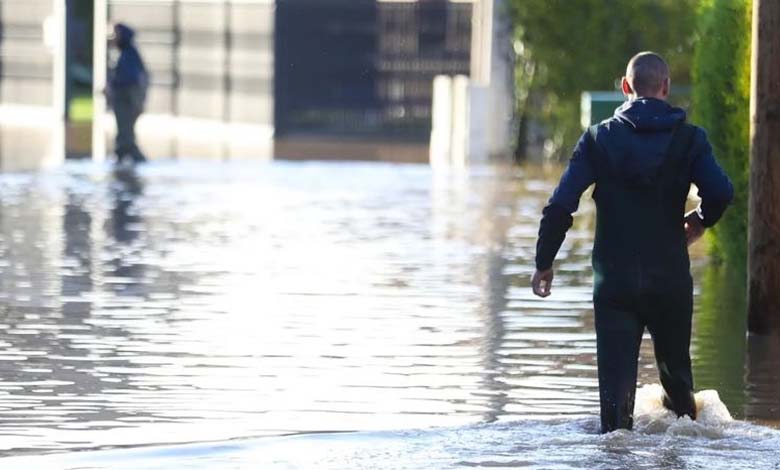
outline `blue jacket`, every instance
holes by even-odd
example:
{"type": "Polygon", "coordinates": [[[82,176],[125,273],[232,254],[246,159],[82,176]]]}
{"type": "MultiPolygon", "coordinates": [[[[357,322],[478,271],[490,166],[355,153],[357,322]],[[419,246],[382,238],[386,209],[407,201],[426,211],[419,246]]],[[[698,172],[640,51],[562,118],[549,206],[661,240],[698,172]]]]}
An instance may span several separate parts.
{"type": "MultiPolygon", "coordinates": [[[[663,160],[675,126],[686,119],[685,111],[656,98],[641,98],[625,103],[615,110],[614,116],[597,127],[596,141],[611,154],[624,156],[617,164],[618,173],[623,178],[633,178],[652,174],[659,166],[663,160]],[[624,126],[634,132],[609,132],[616,126],[624,126]]],[[[548,205],[544,208],[537,246],[536,265],[539,270],[550,268],[567,231],[572,223],[572,214],[577,210],[582,193],[596,180],[592,163],[594,141],[586,131],[577,144],[569,163],[548,205]]],[[[705,132],[697,127],[690,151],[690,180],[697,186],[702,200],[698,212],[704,226],[708,228],[717,222],[733,198],[733,186],[716,161],[705,132]]]]}
{"type": "Polygon", "coordinates": [[[120,50],[120,55],[115,67],[111,72],[110,83],[113,89],[136,85],[147,86],[148,82],[148,75],[145,66],[133,41],[135,34],[134,29],[122,24],[117,24],[116,27],[119,33],[118,38],[118,46],[120,50]]]}

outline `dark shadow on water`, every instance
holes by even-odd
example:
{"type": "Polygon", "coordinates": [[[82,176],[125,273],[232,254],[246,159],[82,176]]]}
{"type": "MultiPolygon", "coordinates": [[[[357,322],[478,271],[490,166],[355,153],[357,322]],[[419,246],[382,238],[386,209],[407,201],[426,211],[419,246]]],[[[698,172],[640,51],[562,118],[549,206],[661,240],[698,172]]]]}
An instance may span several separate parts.
{"type": "Polygon", "coordinates": [[[695,326],[692,342],[693,364],[696,390],[713,389],[718,391],[722,400],[735,417],[743,418],[745,414],[745,379],[744,375],[746,350],[746,292],[745,271],[711,264],[705,268],[700,279],[700,293],[695,314],[695,326]]]}
{"type": "Polygon", "coordinates": [[[142,234],[144,222],[141,211],[138,206],[138,200],[142,197],[144,188],[142,179],[133,167],[118,167],[113,171],[114,180],[109,190],[113,201],[113,206],[110,212],[110,233],[116,245],[111,248],[113,261],[109,273],[115,277],[126,279],[127,282],[116,286],[116,294],[122,296],[140,296],[144,297],[148,295],[148,284],[143,282],[148,270],[145,264],[134,258],[143,257],[143,252],[147,249],[143,246],[146,241],[138,239],[142,234]],[[128,252],[137,256],[128,257],[128,252]]]}
{"type": "Polygon", "coordinates": [[[780,397],[777,393],[780,389],[780,337],[750,335],[747,339],[746,385],[745,390],[746,395],[745,414],[747,418],[759,422],[776,427],[780,426],[780,397]]]}
{"type": "Polygon", "coordinates": [[[777,372],[780,368],[780,338],[751,335],[747,335],[746,274],[745,269],[734,269],[727,266],[709,265],[703,271],[693,343],[693,360],[697,389],[715,389],[734,417],[776,426],[780,423],[780,376],[777,372]]]}
{"type": "Polygon", "coordinates": [[[64,241],[63,256],[74,264],[74,268],[61,277],[61,295],[67,300],[63,302],[62,309],[63,316],[71,320],[75,318],[85,318],[90,315],[91,303],[87,300],[81,299],[81,295],[90,293],[94,287],[93,278],[94,272],[93,241],[91,232],[93,221],[92,215],[85,208],[81,199],[72,194],[67,194],[64,207],[63,226],[64,241]]]}
{"type": "Polygon", "coordinates": [[[133,168],[117,168],[114,172],[115,183],[112,187],[112,193],[114,200],[114,206],[111,212],[112,218],[112,230],[115,240],[120,243],[128,243],[134,240],[138,235],[138,231],[134,229],[133,225],[141,222],[141,218],[139,214],[133,211],[133,207],[137,198],[141,197],[143,190],[143,185],[141,179],[133,168]]]}

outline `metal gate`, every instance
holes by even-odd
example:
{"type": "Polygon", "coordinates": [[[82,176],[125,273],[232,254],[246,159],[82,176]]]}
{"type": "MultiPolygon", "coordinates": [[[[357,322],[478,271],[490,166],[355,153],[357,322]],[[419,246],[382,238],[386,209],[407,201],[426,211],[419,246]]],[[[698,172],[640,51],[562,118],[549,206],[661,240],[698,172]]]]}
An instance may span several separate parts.
{"type": "Polygon", "coordinates": [[[433,77],[439,74],[469,74],[472,4],[442,0],[427,0],[415,2],[398,2],[367,0],[278,0],[276,18],[276,82],[275,119],[277,134],[319,134],[391,137],[412,140],[427,140],[430,133],[432,86],[433,77]]]}

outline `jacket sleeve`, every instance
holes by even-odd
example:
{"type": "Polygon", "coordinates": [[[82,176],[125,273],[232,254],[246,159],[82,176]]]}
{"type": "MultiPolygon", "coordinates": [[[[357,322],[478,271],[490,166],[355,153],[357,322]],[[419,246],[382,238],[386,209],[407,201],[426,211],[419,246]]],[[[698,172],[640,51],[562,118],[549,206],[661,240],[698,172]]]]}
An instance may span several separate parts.
{"type": "Polygon", "coordinates": [[[565,238],[566,233],[571,226],[573,221],[572,214],[577,210],[582,193],[595,181],[594,171],[591,160],[593,152],[594,141],[589,132],[585,132],[580,139],[575,148],[571,158],[548,205],[543,209],[536,249],[536,269],[545,270],[550,268],[565,238]]]}
{"type": "Polygon", "coordinates": [[[718,164],[713,154],[712,148],[704,131],[699,129],[697,133],[694,148],[691,177],[692,181],[697,186],[701,203],[697,211],[704,227],[711,227],[717,222],[733,199],[734,195],[733,185],[723,170],[718,164]]]}

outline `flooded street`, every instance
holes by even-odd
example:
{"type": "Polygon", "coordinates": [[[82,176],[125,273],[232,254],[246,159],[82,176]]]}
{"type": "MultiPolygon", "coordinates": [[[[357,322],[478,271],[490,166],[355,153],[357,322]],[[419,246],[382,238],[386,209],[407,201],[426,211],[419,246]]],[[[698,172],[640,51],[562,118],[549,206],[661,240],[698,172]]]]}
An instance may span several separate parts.
{"type": "Polygon", "coordinates": [[[553,295],[544,301],[532,296],[529,286],[539,218],[557,175],[532,168],[477,167],[467,175],[433,174],[428,166],[368,163],[204,163],[166,162],[114,173],[108,166],[75,163],[53,173],[0,175],[0,458],[1,468],[329,468],[742,468],[780,468],[780,342],[745,336],[744,279],[695,256],[696,305],[693,346],[695,380],[698,398],[703,411],[699,422],[674,421],[661,407],[650,338],[644,340],[640,362],[637,431],[598,436],[598,404],[590,272],[593,207],[586,199],[557,261],[553,295]]]}

